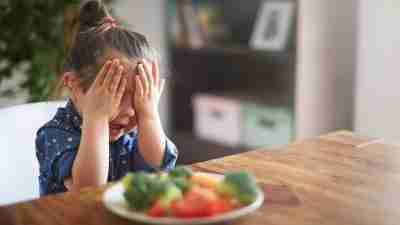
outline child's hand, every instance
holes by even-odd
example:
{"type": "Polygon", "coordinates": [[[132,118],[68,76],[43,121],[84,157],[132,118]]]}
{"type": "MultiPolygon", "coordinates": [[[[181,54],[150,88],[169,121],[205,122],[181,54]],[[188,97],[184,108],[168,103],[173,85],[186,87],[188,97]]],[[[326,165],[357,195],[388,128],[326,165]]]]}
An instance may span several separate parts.
{"type": "Polygon", "coordinates": [[[95,80],[85,95],[85,98],[82,112],[84,118],[99,119],[106,119],[111,120],[115,117],[118,112],[118,108],[125,90],[127,82],[127,77],[123,74],[124,68],[120,64],[118,59],[111,61],[107,61],[100,71],[97,75],[95,80]]]}
{"type": "Polygon", "coordinates": [[[163,89],[165,81],[159,77],[159,71],[158,67],[157,62],[152,62],[151,64],[144,60],[143,62],[138,64],[138,69],[139,75],[135,76],[136,88],[134,99],[134,104],[137,115],[139,121],[148,119],[152,120],[154,119],[158,119],[158,106],[159,102],[163,89]]]}

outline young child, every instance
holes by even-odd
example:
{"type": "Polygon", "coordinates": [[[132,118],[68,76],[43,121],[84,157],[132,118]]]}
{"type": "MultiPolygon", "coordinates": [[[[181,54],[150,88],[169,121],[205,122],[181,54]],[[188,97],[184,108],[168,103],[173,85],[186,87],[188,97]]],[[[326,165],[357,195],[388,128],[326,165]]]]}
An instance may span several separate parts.
{"type": "Polygon", "coordinates": [[[129,171],[146,170],[146,171],[167,170],[174,167],[178,154],[175,145],[165,136],[158,112],[158,105],[164,82],[159,76],[158,66],[153,52],[144,36],[120,27],[107,11],[102,2],[93,0],[85,3],[80,10],[78,31],[66,62],[66,67],[63,76],[63,84],[71,90],[71,96],[65,107],[58,110],[54,118],[38,130],[36,140],[37,156],[40,166],[39,182],[41,195],[63,192],[70,190],[78,190],[83,187],[103,185],[108,181],[114,181],[119,179],[129,171]]]}

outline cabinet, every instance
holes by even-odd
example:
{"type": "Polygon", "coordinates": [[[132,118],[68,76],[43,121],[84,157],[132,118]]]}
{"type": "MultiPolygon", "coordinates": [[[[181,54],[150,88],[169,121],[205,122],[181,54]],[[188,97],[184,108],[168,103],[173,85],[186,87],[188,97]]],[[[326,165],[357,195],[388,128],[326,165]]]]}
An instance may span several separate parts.
{"type": "Polygon", "coordinates": [[[186,164],[201,161],[250,150],[255,147],[241,144],[221,144],[221,142],[208,141],[196,135],[193,97],[200,94],[235,97],[249,99],[255,99],[256,105],[248,101],[246,121],[247,126],[241,128],[256,132],[263,130],[263,132],[252,135],[241,136],[245,139],[259,139],[263,136],[269,136],[271,143],[265,142],[265,147],[274,147],[276,143],[289,142],[294,136],[294,107],[296,52],[296,21],[290,29],[290,33],[286,47],[283,51],[272,51],[251,48],[249,44],[259,9],[263,1],[247,1],[243,0],[231,1],[224,0],[216,1],[192,1],[194,9],[198,9],[202,4],[218,13],[219,22],[226,26],[227,37],[220,37],[215,41],[205,41],[201,47],[194,48],[184,44],[178,44],[171,33],[176,16],[170,14],[176,13],[176,1],[169,0],[167,8],[167,23],[169,64],[171,91],[171,117],[172,137],[176,143],[181,153],[178,164],[186,164]],[[266,122],[266,118],[260,119],[266,111],[269,115],[269,124],[279,125],[268,132],[259,127],[259,120],[266,122]],[[257,109],[257,105],[262,107],[257,109]]]}

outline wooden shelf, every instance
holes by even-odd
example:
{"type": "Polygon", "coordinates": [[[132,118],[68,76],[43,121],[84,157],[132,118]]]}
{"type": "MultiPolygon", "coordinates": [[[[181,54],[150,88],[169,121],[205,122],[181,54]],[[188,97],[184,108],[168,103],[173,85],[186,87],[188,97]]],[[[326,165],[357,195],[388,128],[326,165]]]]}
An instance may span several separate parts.
{"type": "Polygon", "coordinates": [[[290,28],[290,34],[284,51],[274,51],[252,48],[250,42],[259,9],[263,1],[255,0],[250,4],[246,1],[235,2],[224,0],[216,1],[208,0],[201,3],[207,6],[217,10],[218,14],[214,25],[222,25],[226,33],[218,37],[206,39],[204,46],[196,49],[182,43],[189,43],[184,40],[185,35],[179,35],[172,25],[177,12],[174,1],[170,2],[167,12],[169,16],[167,42],[169,61],[169,70],[172,83],[170,91],[171,101],[170,113],[172,129],[176,131],[175,135],[171,136],[180,151],[180,156],[177,164],[190,164],[225,156],[244,152],[249,148],[244,146],[230,147],[197,138],[194,134],[194,111],[192,97],[199,93],[226,96],[261,104],[288,108],[294,116],[295,89],[296,85],[297,31],[295,24],[290,28]]]}
{"type": "Polygon", "coordinates": [[[172,137],[179,151],[178,165],[186,165],[218,158],[230,155],[238,154],[244,152],[249,151],[244,147],[230,147],[220,144],[202,140],[196,137],[189,131],[180,131],[175,133],[172,137]]]}
{"type": "Polygon", "coordinates": [[[285,51],[279,52],[263,50],[253,49],[249,47],[239,46],[234,46],[230,47],[226,46],[208,46],[200,48],[192,48],[187,46],[183,46],[171,45],[171,51],[182,54],[203,55],[224,55],[236,57],[241,56],[241,55],[245,57],[252,56],[267,59],[274,62],[278,64],[284,64],[289,62],[295,58],[295,51],[285,51]]]}

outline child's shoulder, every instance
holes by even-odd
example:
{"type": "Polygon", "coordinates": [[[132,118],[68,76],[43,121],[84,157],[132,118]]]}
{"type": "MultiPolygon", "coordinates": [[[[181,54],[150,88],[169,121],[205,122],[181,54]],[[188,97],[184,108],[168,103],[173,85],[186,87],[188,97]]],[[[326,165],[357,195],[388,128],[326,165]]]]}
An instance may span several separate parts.
{"type": "Polygon", "coordinates": [[[51,120],[47,121],[44,125],[39,128],[36,134],[38,136],[43,136],[44,134],[59,133],[66,133],[79,134],[80,132],[80,128],[81,120],[79,115],[71,106],[69,101],[66,106],[58,108],[57,112],[51,120]]]}
{"type": "Polygon", "coordinates": [[[36,134],[35,144],[38,152],[49,152],[48,149],[53,149],[50,152],[59,152],[76,149],[80,142],[80,131],[76,130],[73,125],[71,121],[67,118],[63,108],[60,108],[54,117],[49,121],[39,128],[36,134]]]}
{"type": "Polygon", "coordinates": [[[67,106],[59,108],[56,113],[54,117],[39,128],[36,134],[35,144],[36,148],[36,153],[38,158],[40,162],[46,161],[47,159],[51,159],[60,155],[64,152],[75,152],[78,148],[80,141],[80,131],[75,127],[79,124],[74,121],[74,113],[69,110],[67,106]]]}

